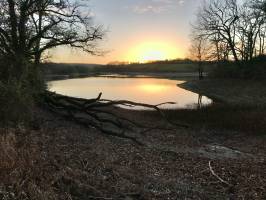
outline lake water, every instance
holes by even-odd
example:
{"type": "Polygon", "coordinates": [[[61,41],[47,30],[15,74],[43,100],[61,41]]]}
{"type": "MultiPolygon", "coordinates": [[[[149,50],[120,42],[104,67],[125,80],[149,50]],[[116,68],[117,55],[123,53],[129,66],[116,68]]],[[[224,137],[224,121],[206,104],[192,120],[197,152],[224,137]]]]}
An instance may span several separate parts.
{"type": "Polygon", "coordinates": [[[212,100],[207,97],[188,91],[177,86],[185,81],[172,80],[153,78],[129,78],[101,77],[89,77],[91,78],[70,79],[66,80],[54,81],[49,82],[49,89],[60,94],[66,95],[74,97],[85,98],[91,99],[92,98],[96,98],[101,91],[103,93],[102,97],[103,99],[118,100],[128,100],[137,102],[142,103],[146,103],[156,105],[165,102],[175,102],[175,105],[166,105],[162,108],[186,108],[191,107],[195,108],[204,106],[212,103],[212,100]]]}

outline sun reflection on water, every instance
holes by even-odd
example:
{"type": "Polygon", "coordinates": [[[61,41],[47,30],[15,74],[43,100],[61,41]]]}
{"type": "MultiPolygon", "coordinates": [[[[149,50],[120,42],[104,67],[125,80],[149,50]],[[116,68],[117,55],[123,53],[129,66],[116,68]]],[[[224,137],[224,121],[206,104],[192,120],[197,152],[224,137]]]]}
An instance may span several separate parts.
{"type": "Polygon", "coordinates": [[[167,86],[155,84],[145,84],[141,85],[138,87],[141,91],[151,93],[158,93],[166,90],[167,88],[167,86]]]}

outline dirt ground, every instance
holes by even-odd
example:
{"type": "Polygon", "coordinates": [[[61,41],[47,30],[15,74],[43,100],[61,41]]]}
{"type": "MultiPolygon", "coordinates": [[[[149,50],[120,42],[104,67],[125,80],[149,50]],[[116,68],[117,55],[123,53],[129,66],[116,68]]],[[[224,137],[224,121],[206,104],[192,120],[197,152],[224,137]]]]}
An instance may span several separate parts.
{"type": "MultiPolygon", "coordinates": [[[[0,140],[0,199],[61,199],[86,200],[90,199],[139,200],[160,199],[164,200],[189,199],[266,199],[266,136],[251,136],[244,133],[214,129],[197,128],[193,127],[187,128],[178,128],[174,130],[153,130],[140,134],[134,134],[136,138],[145,145],[141,146],[129,140],[107,136],[94,129],[87,129],[40,109],[36,113],[35,125],[30,129],[25,129],[21,127],[17,129],[1,129],[0,140]]],[[[146,124],[162,123],[157,116],[131,111],[121,111],[126,116],[130,116],[146,124]]]]}

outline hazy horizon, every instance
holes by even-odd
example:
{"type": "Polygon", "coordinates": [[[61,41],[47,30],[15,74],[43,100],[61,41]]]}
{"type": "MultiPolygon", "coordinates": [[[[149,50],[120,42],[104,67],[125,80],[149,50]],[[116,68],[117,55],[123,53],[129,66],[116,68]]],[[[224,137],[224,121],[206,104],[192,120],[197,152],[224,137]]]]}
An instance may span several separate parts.
{"type": "Polygon", "coordinates": [[[189,42],[190,24],[194,19],[197,8],[201,0],[122,0],[90,0],[90,10],[93,16],[95,24],[102,24],[108,31],[105,39],[99,43],[101,49],[109,52],[103,57],[89,55],[81,51],[63,47],[58,48],[50,52],[51,56],[50,61],[60,63],[86,63],[105,64],[116,61],[123,62],[144,62],[150,60],[161,60],[183,58],[187,57],[189,42]]]}

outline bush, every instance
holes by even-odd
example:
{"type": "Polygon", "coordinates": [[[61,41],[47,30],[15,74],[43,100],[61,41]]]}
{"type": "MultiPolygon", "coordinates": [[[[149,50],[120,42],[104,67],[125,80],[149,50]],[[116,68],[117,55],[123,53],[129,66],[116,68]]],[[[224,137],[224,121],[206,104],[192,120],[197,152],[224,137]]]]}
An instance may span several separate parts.
{"type": "Polygon", "coordinates": [[[28,86],[27,88],[23,83],[15,81],[10,81],[7,83],[0,82],[0,124],[3,126],[16,126],[22,123],[26,123],[30,121],[32,114],[32,112],[34,101],[32,94],[28,86]]]}
{"type": "Polygon", "coordinates": [[[233,78],[254,79],[265,79],[266,77],[266,56],[257,56],[259,57],[255,57],[252,61],[247,62],[243,62],[238,65],[236,63],[232,62],[226,62],[217,64],[217,66],[208,74],[212,77],[225,78],[233,78]]]}
{"type": "Polygon", "coordinates": [[[236,64],[228,62],[223,62],[225,63],[221,63],[217,64],[209,74],[210,77],[221,78],[239,78],[241,77],[241,73],[238,66],[236,64]]]}
{"type": "Polygon", "coordinates": [[[266,78],[266,56],[264,55],[254,58],[254,59],[250,62],[245,65],[244,68],[244,72],[246,77],[254,78],[258,78],[261,79],[266,78]]]}

